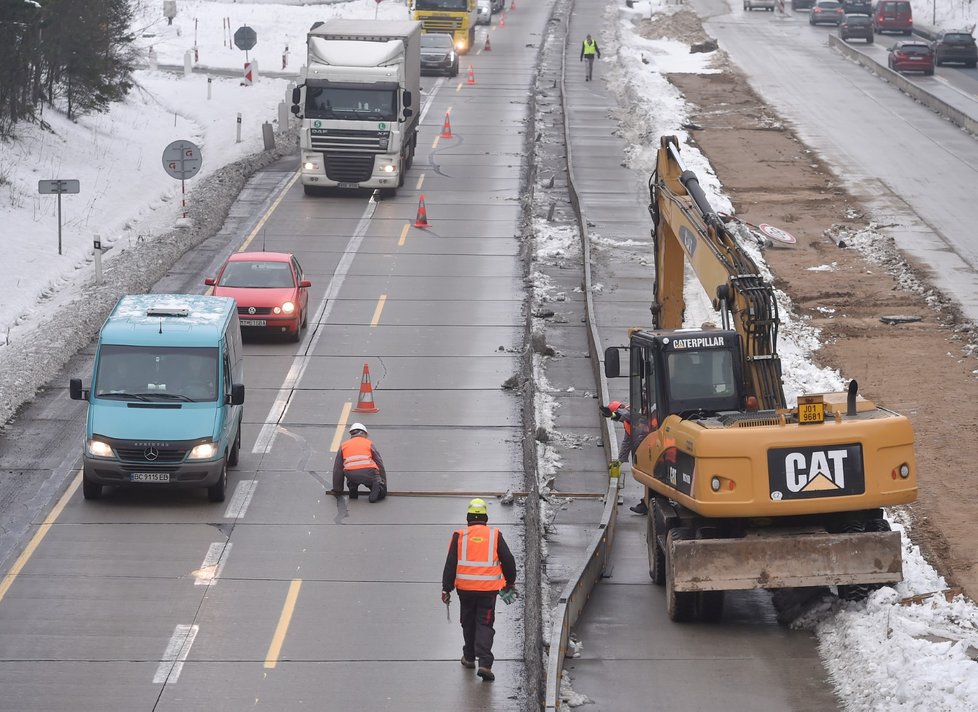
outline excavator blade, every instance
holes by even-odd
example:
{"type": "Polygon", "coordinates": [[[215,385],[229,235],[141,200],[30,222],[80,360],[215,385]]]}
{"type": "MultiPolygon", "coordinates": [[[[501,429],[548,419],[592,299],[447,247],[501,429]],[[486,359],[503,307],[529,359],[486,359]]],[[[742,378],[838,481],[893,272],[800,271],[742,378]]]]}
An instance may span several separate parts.
{"type": "Polygon", "coordinates": [[[674,590],[683,592],[862,584],[891,584],[902,580],[901,534],[897,531],[829,534],[823,531],[767,531],[732,539],[672,540],[667,560],[674,590]]]}

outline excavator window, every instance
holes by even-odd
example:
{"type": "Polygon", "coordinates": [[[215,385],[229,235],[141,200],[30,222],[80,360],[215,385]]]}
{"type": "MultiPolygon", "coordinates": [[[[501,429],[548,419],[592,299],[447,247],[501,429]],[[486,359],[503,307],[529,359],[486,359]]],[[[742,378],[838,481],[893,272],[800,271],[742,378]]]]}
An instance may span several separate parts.
{"type": "MultiPolygon", "coordinates": [[[[736,397],[736,382],[732,354],[729,350],[723,349],[689,352],[675,352],[668,354],[667,361],[671,400],[675,402],[736,397]]],[[[712,410],[719,409],[709,405],[704,405],[704,409],[712,410]]]]}

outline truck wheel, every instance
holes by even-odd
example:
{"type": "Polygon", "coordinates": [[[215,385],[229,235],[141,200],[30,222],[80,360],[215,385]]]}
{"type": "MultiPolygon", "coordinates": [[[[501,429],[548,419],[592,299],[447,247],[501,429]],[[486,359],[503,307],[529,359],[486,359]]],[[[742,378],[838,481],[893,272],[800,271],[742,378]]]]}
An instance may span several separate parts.
{"type": "Polygon", "coordinates": [[[303,185],[304,194],[307,196],[319,196],[320,192],[318,187],[309,185],[303,185]]]}
{"type": "Polygon", "coordinates": [[[701,620],[709,622],[714,622],[718,621],[722,618],[725,592],[721,591],[702,591],[697,594],[697,617],[701,620]]]}
{"type": "Polygon", "coordinates": [[[102,485],[91,481],[83,476],[83,480],[82,484],[83,492],[83,496],[85,500],[96,500],[101,498],[103,487],[102,485]]]}
{"type": "Polygon", "coordinates": [[[661,586],[665,583],[665,555],[658,543],[658,532],[656,528],[656,516],[661,513],[657,503],[653,498],[653,505],[650,509],[647,515],[647,546],[649,565],[649,575],[654,584],[661,586]]]}
{"type": "Polygon", "coordinates": [[[207,489],[208,497],[209,501],[214,502],[221,502],[225,501],[227,481],[227,460],[225,459],[222,463],[221,473],[217,483],[207,489]]]}
{"type": "Polygon", "coordinates": [[[667,536],[666,545],[666,571],[665,575],[667,615],[673,622],[684,622],[694,620],[696,612],[697,592],[678,592],[674,590],[670,565],[672,542],[694,539],[694,533],[690,528],[678,527],[670,530],[667,536]]]}

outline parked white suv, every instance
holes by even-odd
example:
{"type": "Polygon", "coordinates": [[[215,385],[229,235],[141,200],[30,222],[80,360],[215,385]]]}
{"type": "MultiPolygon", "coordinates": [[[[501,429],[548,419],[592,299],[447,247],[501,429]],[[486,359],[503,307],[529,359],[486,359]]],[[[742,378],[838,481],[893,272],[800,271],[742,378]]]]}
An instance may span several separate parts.
{"type": "Polygon", "coordinates": [[[774,11],[776,0],[744,0],[743,9],[747,11],[757,8],[763,9],[769,11],[774,11]]]}

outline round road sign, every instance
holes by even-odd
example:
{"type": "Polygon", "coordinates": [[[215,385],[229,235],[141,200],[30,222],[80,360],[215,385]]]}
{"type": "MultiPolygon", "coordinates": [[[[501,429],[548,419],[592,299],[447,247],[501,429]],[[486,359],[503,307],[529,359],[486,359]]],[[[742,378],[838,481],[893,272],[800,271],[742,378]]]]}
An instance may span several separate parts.
{"type": "Polygon", "coordinates": [[[200,150],[194,143],[184,140],[179,140],[171,143],[165,148],[162,157],[163,168],[170,176],[176,179],[185,180],[193,177],[199,172],[202,162],[200,150]]]}
{"type": "Polygon", "coordinates": [[[758,226],[759,230],[767,237],[777,242],[784,244],[796,244],[797,242],[796,238],[785,230],[768,224],[763,223],[758,226]]]}
{"type": "Polygon", "coordinates": [[[256,31],[248,26],[243,26],[234,32],[233,39],[236,47],[246,51],[250,50],[256,45],[257,37],[256,31]]]}

